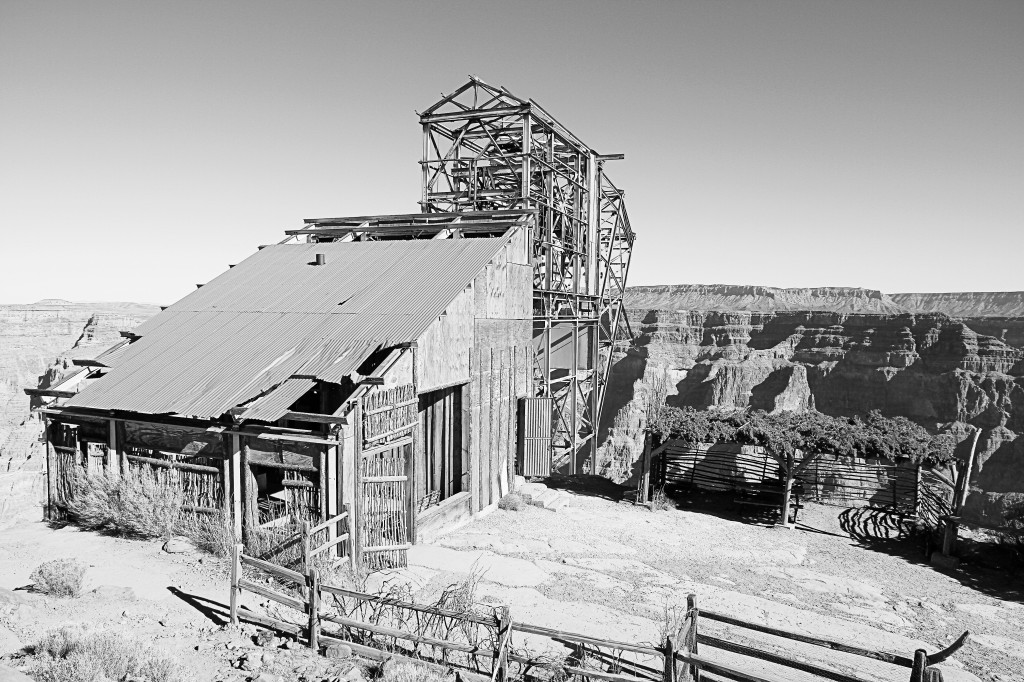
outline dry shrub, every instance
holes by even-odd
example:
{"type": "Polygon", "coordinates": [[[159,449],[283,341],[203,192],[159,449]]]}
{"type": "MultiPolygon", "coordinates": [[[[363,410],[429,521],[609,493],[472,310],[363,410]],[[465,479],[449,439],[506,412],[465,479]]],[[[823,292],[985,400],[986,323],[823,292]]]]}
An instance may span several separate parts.
{"type": "Polygon", "coordinates": [[[219,558],[227,558],[231,556],[232,549],[236,542],[233,526],[230,518],[225,512],[215,514],[191,513],[182,514],[175,527],[176,533],[189,539],[196,548],[219,558]]]}
{"type": "Polygon", "coordinates": [[[250,529],[246,534],[245,543],[245,554],[285,567],[301,570],[303,558],[301,541],[295,536],[299,530],[298,525],[293,523],[282,525],[250,529]]]}
{"type": "Polygon", "coordinates": [[[526,504],[520,495],[517,493],[512,492],[507,494],[500,499],[498,503],[499,509],[510,511],[519,511],[525,508],[526,504]]]}
{"type": "Polygon", "coordinates": [[[76,627],[63,627],[57,630],[48,632],[34,648],[32,664],[33,677],[39,682],[95,682],[105,680],[143,679],[149,682],[179,682],[182,678],[181,670],[173,659],[143,643],[122,634],[100,631],[86,631],[76,627]]]}
{"type": "Polygon", "coordinates": [[[671,636],[675,641],[679,642],[687,630],[687,624],[686,619],[688,611],[687,607],[674,604],[670,606],[667,602],[664,606],[662,622],[660,624],[660,642],[664,642],[666,638],[671,636]]]}
{"type": "Polygon", "coordinates": [[[74,497],[67,504],[67,510],[74,522],[85,528],[110,532],[133,537],[153,538],[170,536],[183,504],[183,493],[179,486],[165,475],[150,472],[143,469],[132,469],[121,476],[110,474],[77,475],[74,482],[74,497]]]}
{"type": "Polygon", "coordinates": [[[58,559],[45,562],[35,568],[30,577],[34,584],[34,590],[53,596],[64,597],[79,597],[82,591],[84,574],[87,569],[86,565],[74,559],[58,559]]]}
{"type": "Polygon", "coordinates": [[[651,511],[666,511],[675,509],[675,505],[665,492],[664,487],[661,487],[654,491],[651,501],[651,511]]]}
{"type": "MultiPolygon", "coordinates": [[[[470,575],[444,589],[435,601],[423,605],[453,613],[449,616],[407,609],[401,604],[415,602],[409,586],[405,581],[386,582],[376,591],[383,601],[365,601],[333,595],[324,599],[322,606],[327,610],[364,623],[400,630],[420,636],[464,644],[475,648],[496,648],[496,627],[465,620],[465,614],[494,616],[493,610],[478,604],[476,594],[481,574],[475,566],[470,575]]],[[[456,651],[436,648],[428,644],[414,645],[403,639],[342,625],[338,630],[326,633],[358,644],[411,657],[430,659],[441,663],[477,670],[482,662],[471,655],[456,651]]],[[[366,591],[363,585],[354,585],[356,591],[366,591]]],[[[359,582],[359,576],[353,576],[354,581],[359,582]]]]}

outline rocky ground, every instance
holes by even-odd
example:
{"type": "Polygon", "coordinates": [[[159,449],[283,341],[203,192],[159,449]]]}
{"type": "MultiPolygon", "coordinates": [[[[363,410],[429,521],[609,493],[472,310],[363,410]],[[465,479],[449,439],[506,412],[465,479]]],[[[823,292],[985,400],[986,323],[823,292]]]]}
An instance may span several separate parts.
{"type": "MultiPolygon", "coordinates": [[[[486,600],[510,604],[514,619],[624,641],[656,641],[666,607],[684,604],[687,593],[696,593],[699,606],[767,625],[841,640],[864,647],[910,655],[918,647],[935,653],[968,629],[973,636],[945,668],[946,680],[1024,680],[1024,586],[979,568],[943,573],[912,556],[893,552],[893,543],[883,543],[882,552],[851,540],[839,519],[841,509],[811,504],[796,530],[740,521],[725,514],[697,509],[654,512],[591,494],[574,494],[569,505],[556,512],[531,507],[519,512],[497,511],[440,541],[439,545],[414,547],[410,554],[411,567],[398,575],[414,582],[424,599],[469,570],[484,571],[479,592],[486,600]]],[[[904,680],[907,670],[706,622],[701,629],[809,660],[815,660],[875,679],[904,680]]],[[[766,665],[762,672],[784,679],[814,679],[766,665]]],[[[726,661],[737,659],[709,649],[708,654],[726,661]]]]}
{"type": "MultiPolygon", "coordinates": [[[[472,572],[482,576],[476,595],[484,603],[509,605],[515,620],[624,641],[656,642],[666,607],[683,604],[688,593],[696,593],[699,606],[765,624],[908,655],[915,649],[940,650],[967,628],[973,633],[967,645],[945,667],[946,680],[1024,680],[1024,606],[1019,585],[971,570],[943,573],[886,545],[883,552],[854,542],[844,531],[837,508],[809,505],[796,531],[738,520],[726,514],[693,508],[654,512],[618,501],[618,487],[562,492],[556,511],[531,506],[517,512],[498,510],[432,544],[412,548],[409,568],[371,575],[369,589],[407,581],[424,602],[472,572]]],[[[158,542],[125,540],[32,521],[20,523],[0,536],[0,664],[25,665],[16,653],[50,629],[69,622],[110,629],[147,640],[173,653],[195,680],[312,680],[358,678],[363,672],[354,660],[330,660],[278,639],[257,646],[252,632],[225,628],[228,581],[224,562],[193,552],[169,555],[158,542]],[[44,560],[70,556],[89,564],[86,594],[78,599],[52,598],[26,590],[32,569],[44,560]]],[[[904,680],[907,670],[806,646],[729,629],[729,637],[856,672],[866,679],[904,680]]],[[[809,678],[764,666],[762,674],[796,682],[809,678]]],[[[535,637],[514,642],[538,652],[554,644],[535,637]]],[[[711,621],[702,621],[702,632],[726,632],[711,621]]],[[[735,662],[735,657],[706,648],[701,653],[735,662]]],[[[242,596],[247,608],[261,608],[260,598],[242,596]]]]}
{"type": "MultiPolygon", "coordinates": [[[[0,665],[26,669],[28,661],[17,653],[40,638],[46,631],[65,625],[107,629],[146,641],[171,654],[184,667],[184,680],[205,682],[217,680],[275,682],[303,680],[360,680],[364,670],[354,659],[338,660],[313,655],[307,647],[279,638],[257,638],[255,627],[232,628],[226,625],[229,584],[227,563],[191,550],[173,554],[163,551],[162,542],[119,539],[67,527],[56,530],[41,522],[31,522],[6,530],[0,537],[0,665]],[[29,576],[33,568],[47,559],[71,557],[90,565],[86,575],[86,592],[80,598],[54,598],[23,589],[32,584],[29,576]]],[[[260,601],[243,596],[242,603],[249,608],[260,608],[260,601]]]]}

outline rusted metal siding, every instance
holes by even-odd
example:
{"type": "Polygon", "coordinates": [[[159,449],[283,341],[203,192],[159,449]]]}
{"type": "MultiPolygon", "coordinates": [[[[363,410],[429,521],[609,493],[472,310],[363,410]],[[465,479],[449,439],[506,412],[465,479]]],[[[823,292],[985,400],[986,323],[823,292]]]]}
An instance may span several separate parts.
{"type": "Polygon", "coordinates": [[[107,375],[82,389],[67,405],[155,414],[173,413],[204,418],[215,417],[274,388],[296,374],[336,382],[356,369],[374,350],[417,339],[508,241],[504,238],[473,239],[297,244],[266,247],[134,330],[140,338],[118,352],[107,375]],[[314,265],[316,254],[325,254],[326,264],[314,265]]]}
{"type": "Polygon", "coordinates": [[[521,475],[528,477],[547,476],[551,475],[551,440],[552,434],[551,423],[553,411],[552,399],[547,397],[539,398],[521,398],[519,411],[520,423],[520,441],[519,445],[520,455],[521,475]]]}

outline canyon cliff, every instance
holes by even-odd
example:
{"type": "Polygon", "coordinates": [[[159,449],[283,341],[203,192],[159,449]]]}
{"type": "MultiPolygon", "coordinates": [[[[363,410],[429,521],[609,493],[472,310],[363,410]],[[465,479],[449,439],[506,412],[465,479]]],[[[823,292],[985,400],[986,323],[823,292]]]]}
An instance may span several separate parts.
{"type": "Polygon", "coordinates": [[[963,441],[960,454],[970,446],[971,425],[981,430],[966,511],[979,523],[998,524],[1007,505],[1024,497],[1024,292],[943,294],[894,294],[851,288],[777,289],[769,287],[724,285],[634,286],[626,291],[625,305],[631,330],[628,340],[618,342],[602,422],[598,463],[637,454],[641,415],[637,397],[659,372],[669,377],[669,405],[696,407],[751,407],[770,411],[815,409],[829,415],[855,415],[878,409],[886,415],[904,415],[933,430],[953,429],[963,441]]]}
{"type": "Polygon", "coordinates": [[[38,515],[38,509],[26,510],[23,503],[38,501],[44,489],[39,473],[44,465],[44,455],[41,443],[42,425],[38,418],[30,414],[30,398],[23,392],[26,387],[49,386],[72,367],[71,359],[93,357],[120,339],[119,331],[132,329],[159,311],[158,306],[130,303],[76,303],[55,299],[48,299],[32,304],[0,305],[0,527],[18,511],[38,515]]]}

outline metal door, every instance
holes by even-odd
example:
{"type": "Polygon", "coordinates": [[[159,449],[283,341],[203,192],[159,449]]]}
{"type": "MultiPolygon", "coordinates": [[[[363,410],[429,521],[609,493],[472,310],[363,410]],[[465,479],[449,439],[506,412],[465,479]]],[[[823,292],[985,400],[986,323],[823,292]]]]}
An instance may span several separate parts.
{"type": "Polygon", "coordinates": [[[539,398],[521,398],[519,402],[519,428],[520,440],[518,449],[520,474],[526,477],[546,477],[551,474],[552,458],[552,419],[553,403],[549,396],[539,398]]]}

